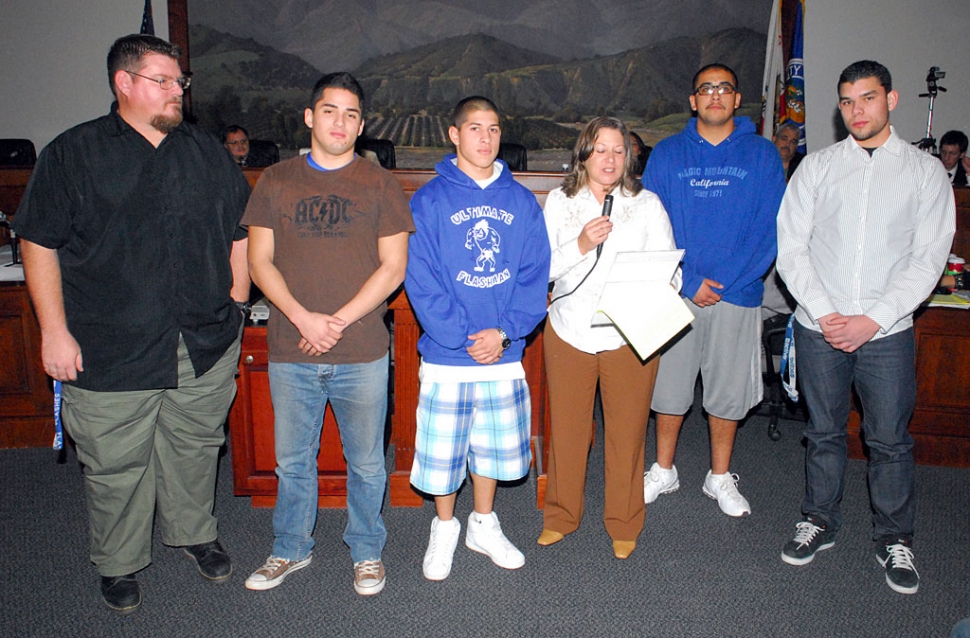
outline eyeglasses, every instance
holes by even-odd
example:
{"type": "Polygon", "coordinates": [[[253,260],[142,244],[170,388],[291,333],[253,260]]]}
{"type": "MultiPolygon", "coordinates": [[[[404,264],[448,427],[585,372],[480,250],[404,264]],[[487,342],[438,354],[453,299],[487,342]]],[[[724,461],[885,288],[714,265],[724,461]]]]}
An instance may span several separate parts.
{"type": "Polygon", "coordinates": [[[719,95],[731,95],[735,93],[736,87],[730,83],[724,82],[717,85],[706,83],[701,85],[694,90],[695,95],[712,96],[715,92],[719,95]]]}
{"type": "Polygon", "coordinates": [[[191,85],[191,77],[183,76],[176,79],[168,78],[157,79],[128,70],[124,70],[131,75],[137,76],[157,83],[163,91],[168,91],[173,90],[177,84],[179,86],[184,90],[188,89],[191,85]]]}
{"type": "Polygon", "coordinates": [[[227,140],[226,145],[233,146],[242,145],[246,145],[250,144],[248,139],[242,139],[244,140],[240,140],[228,141],[227,140]]]}

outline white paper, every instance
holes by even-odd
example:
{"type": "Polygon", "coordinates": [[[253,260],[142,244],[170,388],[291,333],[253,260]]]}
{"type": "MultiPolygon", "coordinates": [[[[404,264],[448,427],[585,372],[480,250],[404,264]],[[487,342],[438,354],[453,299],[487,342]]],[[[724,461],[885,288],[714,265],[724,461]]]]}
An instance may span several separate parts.
{"type": "Polygon", "coordinates": [[[670,283],[683,256],[684,250],[669,251],[646,251],[618,253],[612,265],[598,305],[598,312],[594,315],[593,326],[613,323],[642,360],[647,359],[693,320],[693,315],[670,283]]]}

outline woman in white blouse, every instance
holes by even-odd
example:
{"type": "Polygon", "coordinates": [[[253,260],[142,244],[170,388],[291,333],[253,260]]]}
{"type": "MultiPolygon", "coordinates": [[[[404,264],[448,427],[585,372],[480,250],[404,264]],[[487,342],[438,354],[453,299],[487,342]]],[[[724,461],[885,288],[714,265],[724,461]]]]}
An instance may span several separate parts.
{"type": "MultiPolygon", "coordinates": [[[[622,121],[612,117],[596,117],[585,126],[573,151],[571,169],[562,186],[548,194],[544,213],[552,250],[550,281],[555,284],[544,336],[544,347],[551,411],[551,435],[543,530],[537,542],[542,546],[554,544],[579,527],[583,515],[585,479],[597,382],[600,388],[604,416],[605,476],[605,526],[613,542],[614,556],[624,560],[633,552],[644,521],[643,477],[645,437],[659,354],[643,363],[613,325],[590,326],[611,265],[617,252],[676,249],[667,213],[656,194],[645,190],[632,174],[633,162],[628,132],[622,121]],[[606,196],[613,195],[611,217],[602,215],[606,196]]],[[[679,271],[672,284],[679,289],[679,271]]]]}

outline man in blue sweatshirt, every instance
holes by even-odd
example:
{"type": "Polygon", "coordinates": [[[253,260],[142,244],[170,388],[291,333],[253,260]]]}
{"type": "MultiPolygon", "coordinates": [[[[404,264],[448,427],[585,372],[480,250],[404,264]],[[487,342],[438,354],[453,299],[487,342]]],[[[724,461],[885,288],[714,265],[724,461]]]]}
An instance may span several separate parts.
{"type": "Polygon", "coordinates": [[[422,571],[429,580],[444,580],[449,574],[462,525],[454,517],[457,490],[464,480],[467,466],[473,481],[474,510],[469,516],[465,543],[468,548],[486,555],[498,566],[515,570],[524,564],[524,555],[506,538],[492,507],[498,480],[515,480],[527,474],[530,464],[531,403],[521,359],[527,337],[545,315],[550,258],[550,248],[542,212],[532,192],[514,181],[506,164],[496,160],[501,136],[498,108],[487,98],[475,96],[460,101],[454,110],[449,136],[458,154],[448,156],[436,166],[437,177],[413,194],[411,205],[416,231],[409,243],[409,259],[405,283],[409,301],[424,330],[417,347],[422,356],[415,451],[410,483],[434,497],[436,509],[422,571]]]}
{"type": "Polygon", "coordinates": [[[730,517],[750,514],[750,505],[737,489],[738,476],[729,472],[737,424],[762,398],[760,354],[762,279],[776,256],[776,217],[786,184],[779,154],[771,142],[758,136],[749,118],[733,116],[741,101],[736,74],[727,66],[716,63],[703,67],[694,77],[689,101],[696,114],[681,133],[660,142],[652,153],[643,176],[643,186],[659,195],[670,217],[677,246],[684,250],[682,294],[696,317],[689,328],[662,357],[651,408],[657,413],[657,461],[644,476],[644,493],[647,504],[679,488],[679,478],[673,462],[683,417],[692,405],[697,374],[703,377],[703,406],[709,417],[712,464],[701,489],[730,517]]]}

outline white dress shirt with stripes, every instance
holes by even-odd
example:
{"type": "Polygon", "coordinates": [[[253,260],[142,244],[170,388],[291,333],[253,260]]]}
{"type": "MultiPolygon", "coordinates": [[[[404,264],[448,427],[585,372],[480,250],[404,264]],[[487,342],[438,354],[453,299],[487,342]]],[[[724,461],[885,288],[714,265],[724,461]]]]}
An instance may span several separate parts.
{"type": "Polygon", "coordinates": [[[908,144],[892,128],[890,138],[871,155],[851,137],[805,157],[789,184],[779,212],[777,269],[798,303],[795,317],[803,326],[819,331],[818,319],[836,311],[843,315],[866,315],[880,326],[874,340],[912,327],[912,312],[929,296],[943,272],[955,230],[955,206],[953,192],[942,164],[935,157],[908,144]]]}

